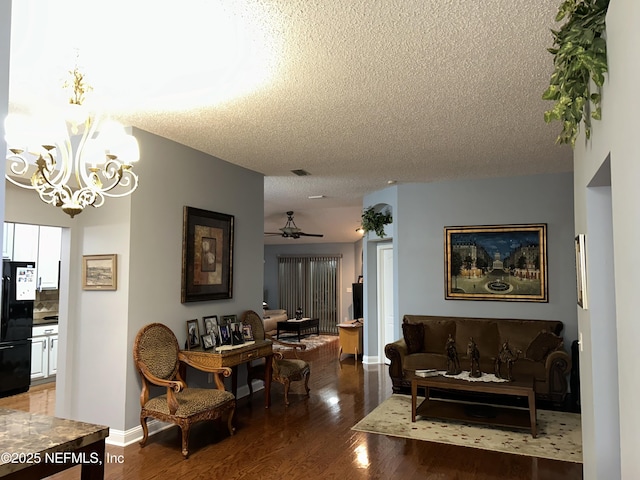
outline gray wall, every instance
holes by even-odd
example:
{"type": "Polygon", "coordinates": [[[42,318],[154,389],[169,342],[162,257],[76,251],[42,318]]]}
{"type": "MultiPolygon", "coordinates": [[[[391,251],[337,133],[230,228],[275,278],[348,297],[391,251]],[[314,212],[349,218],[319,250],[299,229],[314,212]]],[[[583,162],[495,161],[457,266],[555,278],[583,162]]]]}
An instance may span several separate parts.
{"type": "MultiPolygon", "coordinates": [[[[182,345],[186,337],[186,321],[208,315],[242,314],[247,309],[261,309],[263,272],[263,176],[142,130],[132,129],[140,144],[141,160],[134,168],[140,177],[140,188],[131,196],[120,199],[108,199],[103,207],[88,210],[72,220],[61,211],[43,203],[33,192],[9,187],[6,193],[6,221],[64,226],[60,296],[60,345],[56,397],[56,415],[110,426],[113,431],[124,432],[139,425],[139,406],[140,381],[132,362],[132,346],[137,331],[147,323],[160,322],[170,326],[182,345]],[[233,299],[180,304],[183,206],[190,206],[235,215],[233,299]],[[116,253],[118,257],[118,291],[82,291],[80,275],[82,254],[116,253]]],[[[206,382],[206,375],[189,369],[190,386],[206,382]]]]}
{"type": "Polygon", "coordinates": [[[576,233],[586,234],[588,309],[577,309],[583,351],[580,357],[583,442],[585,479],[616,478],[631,479],[640,478],[640,458],[637,454],[637,446],[640,442],[640,411],[637,406],[640,390],[637,371],[640,324],[638,320],[638,271],[640,267],[640,252],[637,243],[640,233],[640,191],[637,186],[640,175],[640,161],[637,136],[640,98],[637,94],[640,71],[637,47],[640,43],[640,4],[635,0],[611,0],[607,16],[607,51],[609,72],[603,89],[602,120],[592,122],[591,139],[587,142],[582,134],[577,140],[574,155],[576,233]]]}
{"type": "MultiPolygon", "coordinates": [[[[8,112],[10,51],[11,17],[11,0],[0,0],[0,118],[5,119],[8,112]]],[[[5,180],[0,183],[0,223],[4,222],[5,188],[5,180]]],[[[0,125],[0,151],[6,152],[6,144],[4,138],[4,120],[0,125]]],[[[0,236],[0,247],[1,249],[3,240],[0,236]]]]}
{"type": "MultiPolygon", "coordinates": [[[[456,315],[463,316],[561,320],[565,325],[564,336],[567,348],[577,337],[576,299],[574,255],[573,182],[572,173],[472,180],[394,186],[367,196],[363,205],[389,204],[393,213],[393,222],[390,231],[394,247],[395,316],[395,338],[401,338],[401,319],[406,314],[456,315]],[[516,224],[547,223],[549,303],[444,300],[444,226],[516,224]]],[[[375,243],[379,240],[370,234],[364,246],[366,295],[365,302],[365,356],[382,359],[383,353],[377,351],[377,334],[375,243]]]]}
{"type": "Polygon", "coordinates": [[[352,283],[356,282],[361,270],[361,258],[359,253],[361,249],[361,241],[353,243],[300,244],[264,245],[264,283],[265,299],[271,308],[275,309],[279,308],[278,301],[278,264],[277,259],[278,255],[307,254],[342,254],[341,299],[339,303],[341,307],[337,317],[340,322],[353,317],[352,295],[350,291],[352,283]]]}

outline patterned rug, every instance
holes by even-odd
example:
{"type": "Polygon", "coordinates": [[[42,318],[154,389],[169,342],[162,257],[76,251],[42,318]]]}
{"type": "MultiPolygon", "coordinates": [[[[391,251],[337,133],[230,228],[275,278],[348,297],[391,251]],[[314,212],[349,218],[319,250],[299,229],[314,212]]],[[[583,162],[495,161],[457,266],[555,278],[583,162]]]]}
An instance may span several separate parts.
{"type": "MultiPolygon", "coordinates": [[[[537,411],[538,431],[537,438],[533,438],[530,433],[509,430],[477,424],[469,424],[456,422],[432,421],[418,416],[415,423],[411,423],[411,396],[394,394],[353,427],[352,430],[455,445],[578,463],[582,463],[581,420],[580,414],[542,410],[537,411]]],[[[419,405],[424,398],[418,398],[419,405]]]]}
{"type": "MultiPolygon", "coordinates": [[[[300,342],[297,341],[297,335],[281,335],[280,340],[284,342],[297,344],[298,343],[306,345],[305,353],[308,353],[314,350],[326,347],[332,347],[334,343],[337,345],[339,338],[337,335],[317,335],[313,334],[302,338],[300,342]]],[[[273,348],[274,351],[279,351],[283,353],[294,351],[293,347],[288,347],[274,343],[273,348]]],[[[273,338],[275,339],[275,334],[273,338]]]]}

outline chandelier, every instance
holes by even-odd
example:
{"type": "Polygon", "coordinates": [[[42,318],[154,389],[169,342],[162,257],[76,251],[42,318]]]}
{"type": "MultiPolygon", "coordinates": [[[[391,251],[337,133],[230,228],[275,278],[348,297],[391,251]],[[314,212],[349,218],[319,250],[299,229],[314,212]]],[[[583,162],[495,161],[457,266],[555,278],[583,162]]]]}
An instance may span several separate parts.
{"type": "Polygon", "coordinates": [[[63,116],[51,119],[49,115],[31,117],[21,114],[9,114],[5,121],[5,138],[8,147],[6,179],[19,187],[35,190],[44,202],[60,208],[72,218],[83,211],[86,206],[101,207],[107,197],[121,197],[131,194],[138,187],[138,177],[132,170],[133,163],[139,159],[139,148],[135,137],[126,133],[119,123],[101,118],[96,114],[87,110],[83,104],[86,93],[92,88],[85,82],[84,75],[76,68],[70,72],[72,79],[64,85],[72,91],[67,110],[63,116]]]}

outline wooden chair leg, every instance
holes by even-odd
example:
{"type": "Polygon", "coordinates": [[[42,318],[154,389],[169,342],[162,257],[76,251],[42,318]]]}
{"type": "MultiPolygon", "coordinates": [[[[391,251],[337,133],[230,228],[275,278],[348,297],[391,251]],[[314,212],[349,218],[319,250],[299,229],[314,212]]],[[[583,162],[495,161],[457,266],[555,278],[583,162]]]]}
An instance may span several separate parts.
{"type": "Polygon", "coordinates": [[[139,443],[141,447],[145,446],[148,439],[148,435],[147,418],[142,416],[140,417],[140,421],[143,431],[143,437],[140,441],[139,443]]]}
{"type": "Polygon", "coordinates": [[[180,425],[182,433],[182,452],[184,459],[187,459],[189,455],[188,445],[190,429],[190,425],[188,424],[184,424],[186,425],[180,425]]]}
{"type": "Polygon", "coordinates": [[[309,395],[310,389],[308,385],[310,374],[310,370],[307,370],[304,375],[304,385],[306,392],[307,397],[309,397],[309,395]]]}
{"type": "Polygon", "coordinates": [[[229,432],[231,436],[234,435],[235,429],[233,426],[232,422],[235,411],[235,406],[230,412],[228,418],[227,425],[229,432]]]}
{"type": "Polygon", "coordinates": [[[288,394],[290,385],[290,381],[287,377],[284,382],[284,392],[285,406],[289,406],[288,394]]]}

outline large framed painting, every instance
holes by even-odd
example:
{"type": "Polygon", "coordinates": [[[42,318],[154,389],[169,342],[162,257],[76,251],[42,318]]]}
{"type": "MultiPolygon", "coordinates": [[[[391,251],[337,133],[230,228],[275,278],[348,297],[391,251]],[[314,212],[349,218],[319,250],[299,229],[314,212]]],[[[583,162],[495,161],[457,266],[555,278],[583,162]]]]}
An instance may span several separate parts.
{"type": "Polygon", "coordinates": [[[576,276],[577,274],[577,303],[582,309],[587,309],[587,302],[586,291],[587,287],[586,266],[586,238],[584,234],[580,234],[575,237],[576,276]]]}
{"type": "Polygon", "coordinates": [[[523,225],[468,226],[460,227],[445,227],[445,299],[450,300],[483,300],[533,302],[548,302],[547,267],[547,241],[546,224],[529,224],[523,225]]]}
{"type": "Polygon", "coordinates": [[[233,266],[234,216],[226,214],[185,206],[183,223],[182,278],[181,299],[182,303],[232,298],[233,266]]]}

